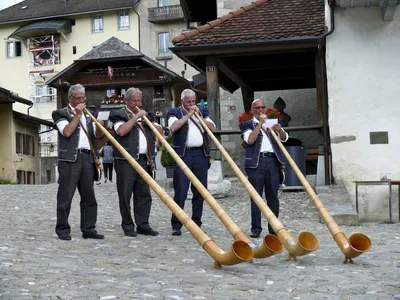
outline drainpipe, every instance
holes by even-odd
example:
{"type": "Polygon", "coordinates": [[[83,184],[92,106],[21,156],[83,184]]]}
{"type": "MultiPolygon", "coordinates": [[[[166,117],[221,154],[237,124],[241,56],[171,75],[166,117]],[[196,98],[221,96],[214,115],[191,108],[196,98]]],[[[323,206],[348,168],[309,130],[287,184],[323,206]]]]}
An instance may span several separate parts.
{"type": "Polygon", "coordinates": [[[29,111],[33,106],[35,104],[31,103],[27,110],[27,114],[29,117],[30,113],[29,115],[29,111]]]}
{"type": "Polygon", "coordinates": [[[139,53],[141,50],[141,34],[140,27],[141,29],[140,22],[141,24],[140,20],[140,16],[135,9],[135,7],[138,3],[139,5],[140,0],[136,2],[132,8],[136,15],[137,15],[138,19],[138,30],[139,46],[139,53]]]}
{"type": "Polygon", "coordinates": [[[320,68],[322,88],[322,102],[323,124],[324,146],[324,158],[325,180],[325,185],[331,185],[331,177],[333,180],[332,163],[332,156],[330,144],[330,136],[328,124],[328,104],[326,82],[326,67],[325,54],[323,50],[323,44],[326,40],[326,37],[332,34],[335,28],[334,17],[334,10],[335,0],[327,0],[330,8],[330,30],[318,38],[318,52],[320,60],[320,68]]]}

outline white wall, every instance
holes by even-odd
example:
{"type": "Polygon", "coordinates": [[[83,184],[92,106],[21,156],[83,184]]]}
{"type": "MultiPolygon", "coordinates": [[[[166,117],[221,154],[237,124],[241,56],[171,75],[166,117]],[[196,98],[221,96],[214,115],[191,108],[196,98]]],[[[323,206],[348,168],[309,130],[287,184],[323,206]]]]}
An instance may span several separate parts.
{"type": "MultiPolygon", "coordinates": [[[[346,136],[354,136],[356,140],[332,144],[334,177],[344,181],[349,192],[355,202],[355,189],[352,180],[379,180],[381,173],[392,173],[394,179],[400,179],[400,160],[399,156],[400,142],[400,13],[398,8],[392,22],[382,21],[382,12],[380,8],[351,8],[347,9],[336,9],[335,14],[336,20],[334,33],[327,38],[327,66],[329,105],[329,119],[331,138],[346,136]],[[369,132],[387,131],[389,136],[389,144],[370,145],[369,132]]],[[[360,217],[367,219],[388,219],[388,192],[386,187],[360,187],[359,200],[361,204],[360,217]]],[[[392,200],[394,205],[393,215],[397,217],[397,187],[392,200]]]]}

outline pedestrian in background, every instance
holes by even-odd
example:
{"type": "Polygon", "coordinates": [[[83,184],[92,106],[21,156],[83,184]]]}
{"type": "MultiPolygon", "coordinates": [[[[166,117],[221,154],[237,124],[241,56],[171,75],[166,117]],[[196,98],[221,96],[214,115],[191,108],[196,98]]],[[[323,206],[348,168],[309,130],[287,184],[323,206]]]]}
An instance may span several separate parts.
{"type": "Polygon", "coordinates": [[[108,181],[112,183],[113,175],[113,167],[114,163],[113,152],[113,146],[112,148],[111,143],[108,139],[106,143],[102,148],[101,148],[99,152],[102,159],[104,175],[105,179],[104,178],[104,183],[108,183],[106,182],[108,181]]]}

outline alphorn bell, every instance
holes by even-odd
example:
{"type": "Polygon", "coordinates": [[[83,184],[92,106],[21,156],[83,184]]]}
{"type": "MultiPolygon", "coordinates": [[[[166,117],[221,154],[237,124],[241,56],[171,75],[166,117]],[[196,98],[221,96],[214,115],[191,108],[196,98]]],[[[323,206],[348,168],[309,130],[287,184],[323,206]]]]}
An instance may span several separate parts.
{"type": "Polygon", "coordinates": [[[260,210],[276,233],[278,237],[288,251],[289,253],[288,260],[292,257],[295,261],[297,256],[302,256],[314,251],[318,248],[319,244],[317,237],[309,232],[303,232],[299,234],[298,241],[296,242],[270,209],[265,202],[248,180],[217,139],[205,124],[204,120],[196,113],[195,114],[217,147],[236,175],[242,183],[260,210]]]}
{"type": "Polygon", "coordinates": [[[100,129],[104,134],[132,166],[136,171],[156,193],[160,198],[182,223],[194,237],[197,241],[211,257],[215,260],[214,267],[219,268],[223,265],[234,265],[246,261],[251,261],[252,257],[252,251],[249,245],[242,241],[235,241],[229,251],[225,252],[209,237],[194,222],[157,183],[132,157],[114,138],[93,116],[85,107],[85,111],[95,123],[98,129],[100,129]]]}
{"type": "Polygon", "coordinates": [[[350,239],[348,239],[325,207],[308,182],[281,142],[278,138],[273,130],[270,130],[273,136],[290,165],[307,192],[318,211],[322,219],[323,219],[335,241],[343,253],[345,257],[344,263],[353,263],[352,259],[371,249],[371,243],[369,237],[361,233],[355,233],[350,236],[350,239]]]}
{"type": "Polygon", "coordinates": [[[143,118],[148,125],[170,154],[178,165],[186,175],[221,221],[231,234],[235,240],[245,241],[253,250],[253,258],[265,258],[278,253],[282,252],[282,245],[276,236],[269,234],[264,237],[263,243],[258,246],[255,245],[247,236],[235,223],[223,209],[215,199],[187,166],[176,152],[148,119],[145,115],[143,118]]]}

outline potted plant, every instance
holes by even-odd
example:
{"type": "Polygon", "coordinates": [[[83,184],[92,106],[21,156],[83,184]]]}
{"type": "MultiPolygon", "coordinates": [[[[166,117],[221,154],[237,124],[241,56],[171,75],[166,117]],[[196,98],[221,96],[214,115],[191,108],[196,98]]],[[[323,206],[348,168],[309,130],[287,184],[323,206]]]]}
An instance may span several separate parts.
{"type": "MultiPolygon", "coordinates": [[[[164,146],[162,146],[161,159],[160,158],[162,166],[165,167],[167,176],[167,178],[173,178],[173,170],[174,160],[173,158],[164,146]]],[[[172,133],[165,138],[168,143],[172,146],[172,133]]]]}

